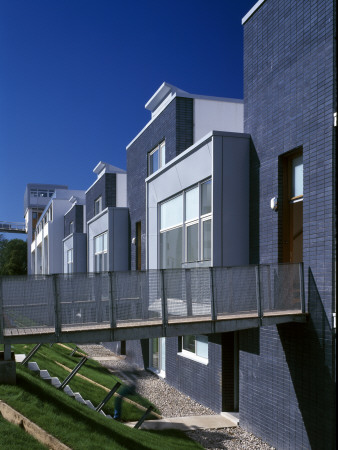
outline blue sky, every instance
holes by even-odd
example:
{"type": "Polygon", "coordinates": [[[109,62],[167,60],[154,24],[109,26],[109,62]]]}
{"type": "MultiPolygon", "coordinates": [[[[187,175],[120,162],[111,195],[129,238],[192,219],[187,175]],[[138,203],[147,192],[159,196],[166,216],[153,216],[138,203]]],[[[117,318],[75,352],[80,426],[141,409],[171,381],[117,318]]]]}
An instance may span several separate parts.
{"type": "MultiPolygon", "coordinates": [[[[150,119],[150,112],[144,109],[144,105],[161,84],[165,81],[191,93],[226,97],[243,98],[243,33],[241,19],[257,1],[253,0],[185,0],[165,2],[145,0],[0,0],[0,221],[23,221],[23,197],[27,183],[51,183],[68,185],[70,189],[87,189],[97,177],[91,171],[100,160],[126,169],[126,146],[150,119]]],[[[23,235],[4,235],[11,238],[23,235]]]]}

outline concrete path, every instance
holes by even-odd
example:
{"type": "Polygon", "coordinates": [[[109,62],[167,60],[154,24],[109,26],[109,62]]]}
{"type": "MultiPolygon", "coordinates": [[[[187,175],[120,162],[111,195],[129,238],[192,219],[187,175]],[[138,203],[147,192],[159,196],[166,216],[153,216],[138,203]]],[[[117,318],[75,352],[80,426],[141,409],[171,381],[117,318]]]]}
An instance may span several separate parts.
{"type": "MultiPolygon", "coordinates": [[[[203,415],[199,416],[191,416],[183,417],[169,418],[158,420],[147,420],[141,425],[140,429],[150,430],[154,430],[177,429],[184,431],[200,429],[216,429],[230,427],[235,427],[237,424],[233,421],[228,419],[221,415],[203,415]]],[[[132,428],[137,422],[128,422],[124,424],[132,428]]]]}

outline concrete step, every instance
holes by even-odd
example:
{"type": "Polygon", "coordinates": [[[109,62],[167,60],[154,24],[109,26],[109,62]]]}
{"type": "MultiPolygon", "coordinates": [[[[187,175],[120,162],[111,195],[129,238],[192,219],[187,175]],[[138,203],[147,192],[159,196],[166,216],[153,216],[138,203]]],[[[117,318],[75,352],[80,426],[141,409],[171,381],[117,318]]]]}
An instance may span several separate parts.
{"type": "Polygon", "coordinates": [[[28,365],[27,366],[29,370],[36,372],[40,372],[40,369],[37,363],[35,362],[28,362],[28,365]]]}
{"type": "Polygon", "coordinates": [[[51,381],[51,384],[57,388],[60,386],[61,386],[61,382],[60,381],[58,378],[59,377],[52,377],[50,381],[51,381]]]}
{"type": "MultiPolygon", "coordinates": [[[[57,388],[62,385],[58,377],[51,377],[48,370],[41,370],[36,362],[28,362],[28,369],[40,373],[40,377],[46,381],[51,382],[49,383],[57,388]]],[[[66,385],[63,390],[64,393],[71,397],[74,397],[76,401],[89,407],[90,409],[95,410],[95,407],[90,400],[85,400],[79,392],[74,393],[68,384],[66,385]]],[[[105,417],[112,419],[112,415],[106,415],[101,409],[100,413],[105,417]]]]}
{"type": "Polygon", "coordinates": [[[47,380],[51,379],[51,377],[48,371],[49,370],[40,370],[40,377],[45,380],[47,380]]]}
{"type": "Polygon", "coordinates": [[[80,393],[76,392],[78,393],[74,393],[74,396],[75,400],[82,404],[86,405],[86,401],[83,398],[80,393]]]}
{"type": "Polygon", "coordinates": [[[63,390],[68,396],[73,397],[74,397],[75,394],[74,393],[72,390],[69,385],[66,385],[63,390]]]}
{"type": "Polygon", "coordinates": [[[91,401],[89,400],[85,400],[85,402],[89,408],[95,410],[95,408],[91,401]]]}

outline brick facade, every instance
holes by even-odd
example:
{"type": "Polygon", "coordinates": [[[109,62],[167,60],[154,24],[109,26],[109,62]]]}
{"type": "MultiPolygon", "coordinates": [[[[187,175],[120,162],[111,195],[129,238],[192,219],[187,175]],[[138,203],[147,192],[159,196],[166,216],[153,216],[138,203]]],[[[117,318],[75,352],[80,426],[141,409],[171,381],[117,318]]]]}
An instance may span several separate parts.
{"type": "Polygon", "coordinates": [[[70,233],[70,223],[74,221],[74,232],[77,233],[83,233],[83,205],[75,205],[72,209],[65,214],[64,219],[64,237],[67,237],[70,233]]]}
{"type": "Polygon", "coordinates": [[[102,195],[102,209],[109,207],[116,207],[116,173],[104,173],[86,193],[86,218],[87,222],[95,216],[94,211],[94,204],[97,199],[102,195]]]}
{"type": "MultiPolygon", "coordinates": [[[[170,161],[193,143],[193,99],[176,97],[136,139],[127,149],[127,169],[128,177],[127,181],[128,205],[130,211],[131,229],[131,236],[135,238],[136,234],[135,224],[141,221],[141,232],[142,236],[141,245],[141,253],[142,269],[145,270],[145,235],[146,231],[145,226],[146,202],[145,181],[148,175],[148,154],[153,148],[164,140],[166,145],[166,163],[170,161]]],[[[135,271],[136,265],[136,251],[135,246],[132,246],[131,253],[131,269],[135,271]]]]}
{"type": "Polygon", "coordinates": [[[290,0],[266,0],[244,25],[245,132],[252,135],[253,149],[252,181],[254,189],[251,200],[251,258],[253,262],[267,263],[280,261],[281,240],[280,226],[283,220],[281,206],[276,213],[270,209],[270,199],[277,195],[282,206],[280,168],[281,156],[297,148],[302,148],[304,167],[303,232],[303,256],[308,309],[310,313],[309,323],[305,325],[294,324],[263,328],[259,332],[249,331],[240,333],[240,424],[278,449],[289,448],[333,449],[335,436],[334,385],[332,312],[334,283],[333,270],[335,241],[334,219],[335,171],[333,113],[336,109],[335,100],[334,45],[334,2],[330,0],[319,0],[315,2],[297,2],[290,0]]]}

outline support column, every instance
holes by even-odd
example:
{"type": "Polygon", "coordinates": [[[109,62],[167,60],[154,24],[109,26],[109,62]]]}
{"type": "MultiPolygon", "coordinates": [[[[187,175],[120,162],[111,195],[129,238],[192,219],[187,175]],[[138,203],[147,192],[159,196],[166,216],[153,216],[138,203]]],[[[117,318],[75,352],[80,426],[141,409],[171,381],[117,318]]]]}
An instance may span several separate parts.
{"type": "Polygon", "coordinates": [[[0,384],[7,384],[16,385],[16,368],[15,357],[14,352],[11,352],[11,344],[4,344],[4,351],[0,353],[0,384]]]}

